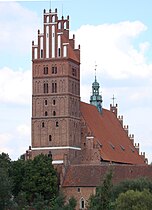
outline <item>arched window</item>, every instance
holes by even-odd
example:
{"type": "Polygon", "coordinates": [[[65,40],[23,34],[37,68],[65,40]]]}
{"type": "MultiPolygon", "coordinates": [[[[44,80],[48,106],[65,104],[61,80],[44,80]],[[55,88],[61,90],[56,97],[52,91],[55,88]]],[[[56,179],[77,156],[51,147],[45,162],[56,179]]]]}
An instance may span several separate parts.
{"type": "Polygon", "coordinates": [[[48,104],[47,101],[47,100],[44,101],[45,103],[46,106],[48,104]]]}
{"type": "Polygon", "coordinates": [[[57,120],[56,123],[56,127],[59,127],[59,124],[57,120]]]}
{"type": "Polygon", "coordinates": [[[44,68],[44,72],[42,73],[47,74],[48,74],[48,67],[46,65],[44,68]]]}
{"type": "Polygon", "coordinates": [[[85,202],[84,198],[81,198],[80,201],[80,209],[85,209],[85,202]]]}
{"type": "Polygon", "coordinates": [[[57,66],[52,66],[52,74],[57,74],[57,66]]]}
{"type": "Polygon", "coordinates": [[[53,136],[49,135],[49,141],[52,141],[52,137],[53,136]]]}
{"type": "Polygon", "coordinates": [[[57,83],[52,83],[52,93],[57,93],[57,83]]]}
{"type": "Polygon", "coordinates": [[[56,112],[54,110],[53,112],[53,116],[56,116],[56,112]]]}
{"type": "Polygon", "coordinates": [[[42,122],[42,128],[44,128],[44,122],[42,122]]]}
{"type": "Polygon", "coordinates": [[[48,93],[48,83],[44,83],[43,87],[43,91],[44,93],[48,93]]]}
{"type": "Polygon", "coordinates": [[[45,112],[45,116],[48,116],[48,114],[46,110],[45,112]]]}

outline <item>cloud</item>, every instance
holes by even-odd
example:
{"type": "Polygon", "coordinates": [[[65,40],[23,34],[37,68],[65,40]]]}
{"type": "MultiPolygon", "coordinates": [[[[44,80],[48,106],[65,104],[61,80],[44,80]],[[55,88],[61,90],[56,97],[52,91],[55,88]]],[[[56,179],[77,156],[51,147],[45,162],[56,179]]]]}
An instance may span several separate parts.
{"type": "Polygon", "coordinates": [[[18,134],[22,136],[30,136],[31,130],[31,129],[28,124],[22,124],[18,126],[17,129],[18,134]]]}
{"type": "MultiPolygon", "coordinates": [[[[10,135],[9,130],[8,128],[8,133],[0,133],[0,153],[4,152],[9,154],[10,158],[13,160],[18,159],[21,155],[25,153],[28,148],[30,144],[30,126],[27,124],[22,124],[15,126],[14,127],[14,131],[12,131],[10,135]]],[[[12,126],[13,128],[13,125],[12,126]]]]}
{"type": "Polygon", "coordinates": [[[128,78],[134,76],[143,78],[144,77],[148,77],[152,75],[152,64],[146,64],[146,58],[145,53],[149,50],[150,45],[147,41],[139,42],[137,47],[134,45],[134,41],[139,39],[141,33],[146,32],[147,28],[142,22],[138,21],[131,22],[127,21],[118,23],[114,24],[106,24],[94,26],[95,25],[85,25],[81,26],[78,30],[72,33],[76,33],[76,40],[81,46],[81,59],[82,63],[81,68],[82,77],[85,78],[86,72],[88,76],[89,75],[93,74],[95,63],[98,65],[97,69],[97,73],[100,72],[108,77],[115,79],[121,79],[128,78]]]}
{"type": "Polygon", "coordinates": [[[15,71],[7,67],[3,67],[5,68],[0,69],[0,101],[3,102],[10,102],[15,103],[28,104],[30,103],[32,82],[32,78],[31,71],[25,71],[21,70],[15,71]]]}
{"type": "Polygon", "coordinates": [[[37,29],[39,19],[38,18],[36,13],[27,9],[22,7],[18,2],[0,2],[0,28],[3,30],[0,30],[0,44],[1,48],[0,49],[0,53],[5,52],[9,54],[10,50],[13,54],[15,53],[19,53],[23,54],[28,53],[30,52],[32,39],[33,34],[35,34],[35,30],[37,29]]]}

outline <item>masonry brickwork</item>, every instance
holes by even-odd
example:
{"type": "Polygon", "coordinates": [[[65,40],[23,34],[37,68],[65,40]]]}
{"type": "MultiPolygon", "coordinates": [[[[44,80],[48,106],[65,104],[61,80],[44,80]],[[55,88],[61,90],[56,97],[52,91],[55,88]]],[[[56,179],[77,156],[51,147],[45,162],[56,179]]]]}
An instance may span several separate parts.
{"type": "Polygon", "coordinates": [[[58,18],[57,9],[48,11],[44,10],[43,19],[43,32],[38,31],[38,38],[37,45],[32,41],[32,140],[31,145],[26,152],[26,158],[33,158],[37,155],[42,153],[52,157],[54,166],[57,170],[60,176],[60,187],[67,197],[67,199],[74,195],[77,201],[77,206],[76,210],[83,209],[87,209],[87,203],[90,195],[95,193],[95,189],[101,182],[109,167],[113,166],[114,175],[113,182],[116,183],[128,178],[133,179],[140,177],[145,177],[152,178],[152,166],[147,165],[147,160],[144,153],[140,153],[139,144],[135,143],[134,135],[129,133],[129,129],[128,125],[123,125],[123,116],[118,116],[118,105],[114,103],[110,105],[110,110],[102,108],[102,97],[99,93],[99,85],[95,75],[95,81],[92,86],[93,92],[91,99],[90,104],[85,103],[80,101],[80,46],[75,47],[75,34],[71,39],[69,35],[69,16],[58,18]]]}

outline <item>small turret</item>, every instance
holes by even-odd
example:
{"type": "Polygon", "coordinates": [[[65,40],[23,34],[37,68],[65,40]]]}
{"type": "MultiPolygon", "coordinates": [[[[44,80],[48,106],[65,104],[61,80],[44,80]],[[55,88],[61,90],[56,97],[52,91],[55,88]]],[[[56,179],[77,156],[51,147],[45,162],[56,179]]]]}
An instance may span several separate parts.
{"type": "MultiPolygon", "coordinates": [[[[95,80],[92,84],[92,94],[90,98],[90,104],[91,104],[97,107],[98,110],[101,114],[102,112],[102,95],[99,94],[99,90],[100,86],[98,82],[97,83],[96,74],[95,72],[95,80]]],[[[96,73],[96,69],[95,67],[95,71],[96,73]]]]}

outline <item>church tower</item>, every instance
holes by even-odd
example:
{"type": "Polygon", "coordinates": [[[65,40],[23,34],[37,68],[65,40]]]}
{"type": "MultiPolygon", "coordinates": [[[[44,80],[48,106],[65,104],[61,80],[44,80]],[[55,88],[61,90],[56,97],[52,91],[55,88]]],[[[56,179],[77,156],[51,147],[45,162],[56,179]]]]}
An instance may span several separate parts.
{"type": "MultiPolygon", "coordinates": [[[[100,86],[98,82],[97,83],[96,74],[95,72],[95,80],[92,84],[92,94],[90,98],[90,104],[91,104],[97,107],[98,110],[101,114],[102,112],[102,97],[99,93],[100,86]]],[[[96,68],[95,71],[96,73],[96,68]]]]}
{"type": "Polygon", "coordinates": [[[44,32],[42,33],[38,29],[38,44],[32,43],[32,85],[33,89],[32,94],[32,156],[42,153],[47,154],[51,153],[53,160],[59,163],[62,163],[64,154],[68,155],[71,161],[77,154],[81,150],[80,145],[80,68],[80,46],[75,50],[75,35],[71,40],[69,37],[69,16],[65,19],[62,15],[62,18],[58,20],[57,9],[54,11],[48,11],[44,10],[44,32]]]}

